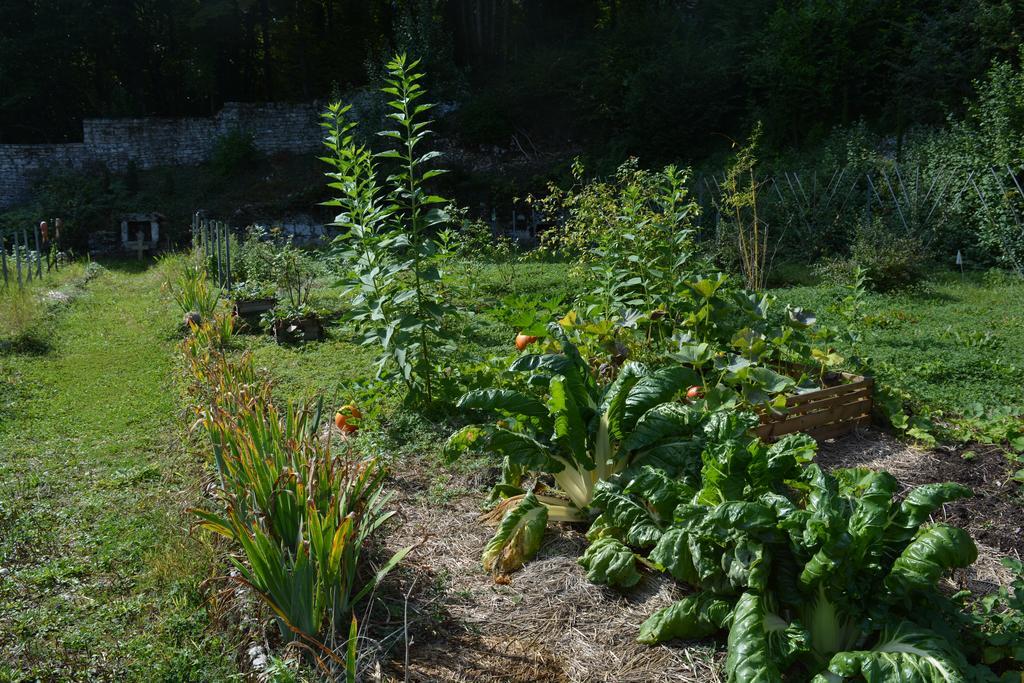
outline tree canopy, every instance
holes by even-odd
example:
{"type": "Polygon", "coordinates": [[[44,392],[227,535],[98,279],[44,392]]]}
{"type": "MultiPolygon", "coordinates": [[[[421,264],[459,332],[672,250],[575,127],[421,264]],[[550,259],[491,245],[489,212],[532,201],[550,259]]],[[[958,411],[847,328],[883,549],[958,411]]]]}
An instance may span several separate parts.
{"type": "Polygon", "coordinates": [[[693,0],[9,0],[0,5],[0,142],[50,142],[77,138],[81,118],[90,116],[209,115],[229,100],[324,100],[343,90],[376,81],[385,56],[401,49],[422,57],[437,96],[460,103],[459,130],[470,142],[505,142],[518,130],[533,137],[600,145],[611,158],[637,153],[649,160],[698,157],[763,120],[767,145],[805,145],[834,127],[862,119],[883,133],[899,136],[912,124],[942,123],[964,100],[994,58],[1016,62],[1024,8],[1013,0],[755,0],[741,3],[693,0]]]}

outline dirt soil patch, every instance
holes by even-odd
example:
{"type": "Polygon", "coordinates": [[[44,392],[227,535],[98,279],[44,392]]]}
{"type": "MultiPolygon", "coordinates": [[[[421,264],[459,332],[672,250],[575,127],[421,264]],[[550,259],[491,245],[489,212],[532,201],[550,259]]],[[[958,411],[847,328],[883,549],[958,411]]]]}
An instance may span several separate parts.
{"type": "MultiPolygon", "coordinates": [[[[512,576],[508,584],[495,584],[479,565],[480,553],[493,531],[477,521],[483,495],[456,498],[448,503],[429,502],[423,493],[430,487],[430,473],[422,469],[405,468],[390,482],[402,523],[392,525],[387,544],[389,550],[420,543],[388,580],[390,615],[376,609],[368,635],[372,641],[364,666],[367,679],[384,681],[580,683],[584,682],[721,681],[722,645],[708,640],[651,647],[634,642],[641,621],[685,594],[671,578],[646,572],[641,583],[626,594],[589,583],[576,561],[586,546],[582,528],[552,524],[538,557],[512,576]]],[[[1010,468],[997,448],[974,447],[975,457],[965,461],[958,450],[918,450],[875,430],[865,430],[821,446],[819,461],[826,468],[861,466],[891,471],[906,488],[929,482],[957,481],[974,489],[975,497],[947,504],[935,518],[967,529],[979,544],[979,562],[952,578],[953,585],[987,593],[1010,578],[998,560],[1007,555],[1020,557],[1020,535],[1024,521],[1019,486],[1009,478],[1010,468]]],[[[450,482],[453,488],[480,490],[484,472],[450,482]]]]}

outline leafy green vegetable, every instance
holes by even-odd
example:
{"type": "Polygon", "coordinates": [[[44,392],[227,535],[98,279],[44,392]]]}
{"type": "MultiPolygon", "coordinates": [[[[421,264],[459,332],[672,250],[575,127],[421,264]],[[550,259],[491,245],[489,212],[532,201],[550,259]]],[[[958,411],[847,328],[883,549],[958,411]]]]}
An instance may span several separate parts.
{"type": "Polygon", "coordinates": [[[636,568],[636,561],[634,553],[620,541],[611,537],[601,537],[589,546],[579,562],[587,571],[587,579],[594,583],[626,587],[634,586],[642,578],[636,568]]]}
{"type": "Polygon", "coordinates": [[[677,638],[690,639],[710,636],[726,626],[732,609],[731,604],[705,591],[684,598],[663,609],[657,611],[642,624],[637,638],[639,642],[652,644],[677,638]]]}

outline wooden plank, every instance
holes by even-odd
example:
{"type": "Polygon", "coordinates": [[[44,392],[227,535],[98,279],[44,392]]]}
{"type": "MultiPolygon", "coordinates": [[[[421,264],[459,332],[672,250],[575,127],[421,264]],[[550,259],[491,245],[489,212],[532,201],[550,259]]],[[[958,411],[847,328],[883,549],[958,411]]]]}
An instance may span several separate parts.
{"type": "Polygon", "coordinates": [[[809,432],[833,423],[857,419],[870,416],[872,401],[867,398],[826,411],[806,414],[787,420],[770,422],[758,428],[754,433],[767,438],[776,438],[783,435],[800,431],[809,432]]]}
{"type": "Polygon", "coordinates": [[[811,401],[826,397],[850,392],[862,386],[873,386],[873,379],[866,377],[858,377],[850,382],[832,387],[795,395],[786,401],[788,406],[794,406],[811,401]]]}
{"type": "Polygon", "coordinates": [[[869,398],[864,398],[857,401],[842,405],[833,407],[828,410],[805,414],[781,421],[777,424],[785,425],[812,426],[827,423],[862,414],[870,413],[871,407],[871,402],[869,398]]]}
{"type": "Polygon", "coordinates": [[[18,234],[16,229],[14,232],[14,242],[15,258],[17,270],[17,277],[19,289],[22,289],[23,285],[21,262],[21,250],[18,244],[18,234]]]}
{"type": "Polygon", "coordinates": [[[823,441],[829,439],[837,438],[845,435],[852,431],[858,427],[870,425],[870,417],[864,417],[818,428],[808,433],[818,441],[823,441]]]}
{"type": "Polygon", "coordinates": [[[870,397],[871,393],[866,386],[858,386],[851,392],[837,395],[829,396],[816,401],[805,402],[792,407],[788,406],[776,412],[767,412],[766,417],[770,420],[783,420],[804,414],[828,409],[870,397]]]}
{"type": "Polygon", "coordinates": [[[42,278],[42,256],[40,238],[40,230],[38,225],[36,225],[34,231],[35,246],[37,255],[36,262],[37,278],[42,278]]]}
{"type": "Polygon", "coordinates": [[[28,244],[28,232],[23,227],[22,232],[22,245],[25,255],[27,270],[27,281],[30,282],[33,280],[33,271],[31,259],[29,255],[28,244]]]}

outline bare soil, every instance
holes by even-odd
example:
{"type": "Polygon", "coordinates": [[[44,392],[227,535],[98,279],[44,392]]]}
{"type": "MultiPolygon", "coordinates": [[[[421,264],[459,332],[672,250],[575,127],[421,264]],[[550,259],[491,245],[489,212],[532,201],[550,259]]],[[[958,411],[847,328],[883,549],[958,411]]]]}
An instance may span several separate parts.
{"type": "MultiPolygon", "coordinates": [[[[576,560],[587,546],[581,528],[553,524],[538,557],[503,584],[497,584],[479,567],[480,552],[493,531],[477,520],[483,495],[457,496],[445,504],[427,499],[432,477],[426,467],[399,470],[391,484],[400,517],[385,541],[389,551],[418,543],[401,567],[390,575],[384,600],[389,612],[376,608],[370,620],[370,643],[362,665],[367,681],[576,683],[580,682],[721,681],[722,644],[710,641],[678,642],[652,647],[635,643],[638,625],[652,613],[685,593],[667,576],[646,573],[641,583],[627,594],[589,583],[576,560]]],[[[1008,555],[1020,557],[1023,516],[1019,486],[1010,479],[1011,469],[997,448],[974,447],[975,457],[966,461],[958,450],[918,450],[875,430],[864,430],[821,446],[818,462],[828,468],[859,466],[889,470],[907,487],[929,482],[956,481],[972,487],[975,497],[946,505],[935,519],[966,528],[979,543],[979,562],[951,579],[953,586],[988,592],[1009,579],[999,560],[1008,555]]],[[[448,483],[453,488],[483,491],[489,472],[474,472],[448,483]]]]}

